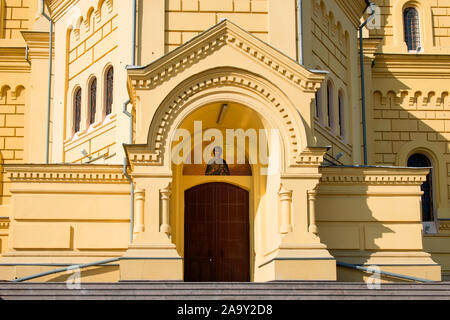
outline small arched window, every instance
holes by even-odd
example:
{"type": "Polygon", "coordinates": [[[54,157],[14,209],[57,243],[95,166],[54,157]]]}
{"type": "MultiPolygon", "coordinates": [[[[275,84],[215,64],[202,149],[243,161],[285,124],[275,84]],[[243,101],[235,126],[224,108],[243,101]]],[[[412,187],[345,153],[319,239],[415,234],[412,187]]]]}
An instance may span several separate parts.
{"type": "Polygon", "coordinates": [[[419,15],[417,9],[413,7],[409,7],[404,10],[403,16],[404,14],[404,36],[407,47],[409,51],[415,51],[419,49],[421,45],[420,32],[420,26],[419,15]]]}
{"type": "Polygon", "coordinates": [[[345,110],[344,97],[342,91],[340,91],[339,94],[338,99],[339,119],[338,124],[339,122],[339,133],[340,137],[344,139],[345,137],[345,110]]]}
{"type": "Polygon", "coordinates": [[[322,118],[322,88],[320,88],[315,94],[315,115],[321,122],[322,118]]]}
{"type": "Polygon", "coordinates": [[[76,133],[80,131],[81,121],[81,99],[82,93],[81,88],[77,88],[74,95],[73,108],[73,118],[74,124],[73,129],[74,133],[76,133]]]}
{"type": "Polygon", "coordinates": [[[327,108],[328,122],[328,126],[331,128],[333,128],[334,124],[334,105],[333,100],[334,102],[333,89],[333,85],[330,80],[327,85],[327,108]]]}
{"type": "MultiPolygon", "coordinates": [[[[433,186],[433,169],[432,169],[428,175],[426,181],[421,188],[424,194],[422,196],[422,217],[424,222],[430,222],[434,221],[433,186]]],[[[430,159],[425,155],[420,153],[416,153],[411,156],[408,160],[408,167],[425,168],[432,168],[432,163],[430,159]]]]}
{"type": "Polygon", "coordinates": [[[113,99],[113,94],[114,74],[114,68],[110,67],[107,72],[106,74],[105,85],[105,114],[108,115],[112,113],[113,99]]]}
{"type": "Polygon", "coordinates": [[[89,88],[89,125],[91,125],[95,123],[96,117],[96,111],[97,91],[97,80],[95,77],[91,82],[89,88]]]}

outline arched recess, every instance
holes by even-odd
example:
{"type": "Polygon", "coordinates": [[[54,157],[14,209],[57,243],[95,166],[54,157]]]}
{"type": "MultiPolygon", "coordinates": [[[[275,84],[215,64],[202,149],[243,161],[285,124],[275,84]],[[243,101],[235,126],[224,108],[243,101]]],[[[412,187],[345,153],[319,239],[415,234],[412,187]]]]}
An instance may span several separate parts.
{"type": "Polygon", "coordinates": [[[408,52],[406,44],[404,40],[404,18],[403,13],[406,8],[413,7],[417,9],[419,14],[420,31],[420,35],[423,40],[421,44],[423,46],[423,50],[431,50],[434,46],[434,37],[432,15],[432,10],[430,0],[423,0],[419,1],[413,0],[396,0],[394,3],[392,16],[393,20],[394,44],[402,49],[404,53],[408,52]]]}
{"type": "Polygon", "coordinates": [[[191,112],[205,105],[219,101],[228,101],[244,105],[256,111],[264,120],[268,122],[266,127],[279,130],[280,140],[282,170],[294,163],[297,157],[308,145],[313,139],[311,133],[307,133],[301,116],[291,101],[277,87],[267,80],[247,71],[235,68],[219,68],[208,70],[193,76],[183,82],[170,93],[156,111],[149,128],[148,133],[147,144],[151,152],[157,155],[158,162],[170,168],[170,157],[171,143],[169,137],[172,137],[176,129],[191,112]]]}
{"type": "Polygon", "coordinates": [[[425,141],[412,141],[407,143],[401,147],[397,155],[396,164],[402,167],[407,167],[408,158],[414,154],[421,153],[427,156],[433,164],[434,174],[433,180],[434,180],[435,191],[436,211],[439,218],[439,211],[446,209],[448,205],[447,184],[447,175],[446,162],[436,156],[443,153],[437,146],[425,141]]]}

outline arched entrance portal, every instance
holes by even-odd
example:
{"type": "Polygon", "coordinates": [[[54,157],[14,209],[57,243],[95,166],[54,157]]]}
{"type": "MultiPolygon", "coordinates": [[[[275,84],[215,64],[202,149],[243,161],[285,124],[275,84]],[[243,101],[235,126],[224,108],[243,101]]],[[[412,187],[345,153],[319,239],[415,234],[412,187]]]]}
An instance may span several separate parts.
{"type": "Polygon", "coordinates": [[[249,213],[249,193],[245,190],[233,185],[225,183],[208,183],[191,188],[185,192],[185,248],[184,275],[185,281],[192,282],[250,282],[250,236],[249,213]]]}

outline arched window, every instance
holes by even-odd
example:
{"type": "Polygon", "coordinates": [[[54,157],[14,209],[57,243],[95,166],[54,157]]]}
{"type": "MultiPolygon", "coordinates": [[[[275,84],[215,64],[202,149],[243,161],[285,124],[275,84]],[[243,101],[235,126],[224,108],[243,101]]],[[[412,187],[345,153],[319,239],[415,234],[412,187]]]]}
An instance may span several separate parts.
{"type": "Polygon", "coordinates": [[[330,80],[327,85],[327,108],[328,122],[328,126],[331,128],[333,128],[334,124],[334,105],[333,100],[334,102],[333,90],[333,86],[330,80]]]}
{"type": "Polygon", "coordinates": [[[89,88],[89,125],[91,125],[95,123],[96,117],[96,111],[97,91],[97,80],[95,77],[91,82],[89,88]]]}
{"type": "Polygon", "coordinates": [[[414,51],[418,50],[421,45],[420,32],[420,28],[419,15],[417,9],[412,7],[409,7],[404,10],[404,35],[406,44],[409,51],[414,51]]]}
{"type": "Polygon", "coordinates": [[[107,72],[106,74],[105,89],[105,115],[108,115],[112,113],[113,97],[113,93],[114,73],[114,68],[110,67],[107,72]]]}
{"type": "Polygon", "coordinates": [[[339,94],[338,99],[339,119],[338,124],[339,122],[339,133],[340,137],[344,139],[345,137],[345,112],[344,97],[342,91],[340,91],[339,94]]]}
{"type": "Polygon", "coordinates": [[[75,92],[74,96],[73,107],[73,112],[74,122],[73,129],[74,133],[76,133],[80,131],[81,121],[81,92],[82,94],[81,88],[78,88],[75,92]]]}
{"type": "Polygon", "coordinates": [[[320,88],[315,94],[315,113],[316,117],[320,120],[322,120],[322,88],[320,88]]]}
{"type": "MultiPolygon", "coordinates": [[[[433,170],[431,170],[427,177],[426,181],[421,188],[424,193],[422,196],[422,217],[424,222],[430,222],[434,221],[434,216],[433,193],[433,170]]],[[[408,160],[408,167],[425,168],[429,167],[430,168],[432,167],[432,163],[430,159],[425,155],[420,153],[416,153],[411,156],[408,160]]]]}

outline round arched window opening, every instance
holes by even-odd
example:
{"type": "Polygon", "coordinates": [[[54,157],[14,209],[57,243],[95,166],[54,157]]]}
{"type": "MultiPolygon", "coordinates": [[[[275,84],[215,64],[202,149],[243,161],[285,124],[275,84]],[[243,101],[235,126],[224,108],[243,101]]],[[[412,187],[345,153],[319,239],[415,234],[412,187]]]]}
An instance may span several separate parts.
{"type": "Polygon", "coordinates": [[[413,7],[409,7],[404,10],[404,36],[408,51],[418,51],[421,46],[420,27],[419,15],[417,9],[413,7]]]}
{"type": "MultiPolygon", "coordinates": [[[[433,169],[431,169],[429,174],[427,176],[426,182],[422,185],[421,189],[424,193],[422,196],[422,216],[423,222],[430,222],[434,221],[433,184],[433,169]]],[[[422,168],[431,168],[433,167],[432,161],[426,155],[419,153],[415,153],[409,157],[408,162],[408,167],[422,168]]]]}

